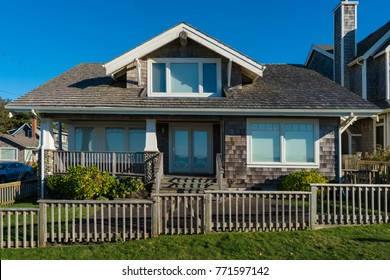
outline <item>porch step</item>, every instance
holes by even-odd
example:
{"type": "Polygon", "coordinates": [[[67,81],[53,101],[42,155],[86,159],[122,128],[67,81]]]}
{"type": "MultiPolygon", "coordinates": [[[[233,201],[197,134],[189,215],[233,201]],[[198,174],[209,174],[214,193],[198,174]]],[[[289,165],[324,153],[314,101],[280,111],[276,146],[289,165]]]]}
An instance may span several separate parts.
{"type": "Polygon", "coordinates": [[[170,193],[168,192],[177,193],[201,193],[206,190],[218,189],[218,186],[214,177],[200,176],[184,176],[166,175],[163,179],[161,184],[160,191],[162,193],[170,193]]]}

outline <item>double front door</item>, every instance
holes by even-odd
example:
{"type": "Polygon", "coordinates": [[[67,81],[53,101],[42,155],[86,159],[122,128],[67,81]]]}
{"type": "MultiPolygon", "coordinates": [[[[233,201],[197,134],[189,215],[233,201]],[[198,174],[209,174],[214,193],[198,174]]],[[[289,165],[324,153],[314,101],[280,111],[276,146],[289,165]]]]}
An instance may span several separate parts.
{"type": "Polygon", "coordinates": [[[170,171],[173,173],[200,174],[207,174],[213,172],[212,129],[212,125],[208,124],[203,125],[197,124],[176,125],[172,124],[170,131],[170,171]]]}

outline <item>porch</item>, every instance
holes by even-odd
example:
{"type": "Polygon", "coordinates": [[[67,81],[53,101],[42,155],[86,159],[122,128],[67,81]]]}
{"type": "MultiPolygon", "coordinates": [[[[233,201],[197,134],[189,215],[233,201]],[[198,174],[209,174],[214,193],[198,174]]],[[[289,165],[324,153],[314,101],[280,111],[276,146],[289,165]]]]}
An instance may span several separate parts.
{"type": "Polygon", "coordinates": [[[192,174],[164,175],[164,154],[160,152],[95,152],[67,151],[47,150],[45,153],[47,174],[59,175],[66,174],[71,166],[84,166],[82,167],[96,166],[101,172],[108,172],[113,176],[127,176],[141,178],[145,184],[152,184],[153,193],[158,193],[161,191],[185,192],[200,191],[210,189],[223,189],[224,187],[222,156],[217,154],[215,160],[216,166],[216,170],[215,174],[207,174],[203,176],[195,176],[192,174]]]}

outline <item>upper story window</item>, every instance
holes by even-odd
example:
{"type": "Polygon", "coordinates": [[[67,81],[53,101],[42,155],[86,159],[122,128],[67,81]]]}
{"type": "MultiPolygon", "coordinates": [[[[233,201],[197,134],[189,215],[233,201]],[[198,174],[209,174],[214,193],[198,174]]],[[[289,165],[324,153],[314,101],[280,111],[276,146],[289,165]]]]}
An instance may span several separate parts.
{"type": "Polygon", "coordinates": [[[148,60],[148,96],[164,97],[162,96],[171,97],[217,97],[221,96],[222,87],[221,76],[221,60],[214,58],[157,58],[148,60]]]}

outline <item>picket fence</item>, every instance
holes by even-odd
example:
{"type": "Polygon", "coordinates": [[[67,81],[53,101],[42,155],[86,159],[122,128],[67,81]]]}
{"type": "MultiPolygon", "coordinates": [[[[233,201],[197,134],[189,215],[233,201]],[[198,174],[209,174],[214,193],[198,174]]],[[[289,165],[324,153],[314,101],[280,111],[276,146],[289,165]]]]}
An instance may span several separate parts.
{"type": "Polygon", "coordinates": [[[87,201],[52,200],[39,200],[39,209],[14,209],[0,208],[0,248],[45,246],[55,244],[114,242],[155,237],[165,234],[205,234],[211,232],[249,232],[299,230],[334,225],[390,223],[389,206],[390,185],[363,185],[313,184],[310,192],[220,191],[207,191],[201,194],[153,194],[151,199],[139,200],[87,201]]]}

